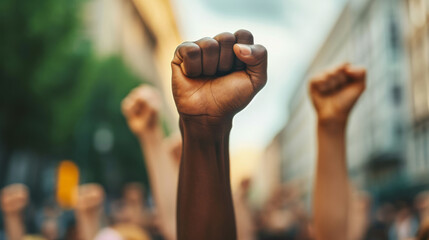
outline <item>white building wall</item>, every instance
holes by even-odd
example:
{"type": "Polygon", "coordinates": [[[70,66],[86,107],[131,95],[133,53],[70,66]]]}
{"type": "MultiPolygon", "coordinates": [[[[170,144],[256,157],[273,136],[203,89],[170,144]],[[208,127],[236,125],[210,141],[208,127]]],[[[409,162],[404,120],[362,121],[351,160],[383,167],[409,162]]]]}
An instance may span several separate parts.
{"type": "Polygon", "coordinates": [[[369,161],[378,157],[382,160],[384,155],[395,156],[399,159],[403,159],[405,154],[405,128],[409,125],[407,95],[406,61],[401,42],[403,38],[401,24],[404,17],[404,5],[401,0],[380,0],[366,1],[354,0],[347,4],[337,22],[303,77],[292,99],[290,117],[286,126],[282,131],[283,147],[282,151],[285,180],[300,178],[308,179],[310,183],[313,179],[316,148],[316,121],[314,111],[307,93],[307,82],[310,77],[322,71],[343,62],[347,62],[366,67],[368,72],[367,79],[367,89],[353,111],[348,128],[348,162],[351,173],[358,185],[367,184],[366,169],[369,161]],[[397,33],[396,38],[398,50],[392,51],[392,20],[396,27],[397,33]]]}

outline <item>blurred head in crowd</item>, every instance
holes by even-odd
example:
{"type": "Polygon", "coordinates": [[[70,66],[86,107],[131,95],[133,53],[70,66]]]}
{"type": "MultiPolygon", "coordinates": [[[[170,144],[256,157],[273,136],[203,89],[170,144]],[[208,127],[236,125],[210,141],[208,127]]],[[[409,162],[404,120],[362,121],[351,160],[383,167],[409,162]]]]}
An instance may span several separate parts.
{"type": "Polygon", "coordinates": [[[420,224],[419,229],[417,235],[417,240],[428,240],[429,238],[429,191],[427,191],[420,193],[416,198],[416,207],[419,213],[420,220],[420,224]]]}
{"type": "Polygon", "coordinates": [[[416,208],[418,211],[421,219],[427,221],[429,221],[429,191],[424,191],[417,196],[415,202],[416,208]]]}
{"type": "Polygon", "coordinates": [[[47,220],[43,222],[41,232],[43,236],[44,237],[48,240],[55,240],[59,238],[58,226],[57,221],[56,219],[47,219],[47,220]]]}
{"type": "Polygon", "coordinates": [[[145,202],[144,186],[142,184],[138,183],[128,183],[124,188],[123,193],[123,197],[124,201],[128,204],[144,204],[145,202]]]}

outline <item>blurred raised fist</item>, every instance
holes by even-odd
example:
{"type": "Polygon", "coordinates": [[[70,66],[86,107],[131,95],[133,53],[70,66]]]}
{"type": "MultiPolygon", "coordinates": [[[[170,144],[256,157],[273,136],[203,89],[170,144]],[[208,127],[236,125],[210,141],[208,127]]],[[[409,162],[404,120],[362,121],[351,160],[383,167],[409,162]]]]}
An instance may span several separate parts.
{"type": "Polygon", "coordinates": [[[89,213],[94,212],[100,210],[103,204],[104,200],[104,191],[102,186],[98,184],[85,184],[80,186],[78,190],[78,194],[76,206],[76,211],[80,213],[89,213]]]}
{"type": "Polygon", "coordinates": [[[172,63],[172,86],[175,103],[180,114],[194,116],[205,116],[220,119],[227,117],[231,117],[245,107],[265,84],[267,80],[267,52],[264,46],[253,44],[253,37],[251,33],[245,30],[239,30],[235,34],[227,33],[223,33],[219,34],[213,38],[204,38],[194,42],[187,42],[183,43],[177,47],[172,63]]]}
{"type": "Polygon", "coordinates": [[[353,67],[348,64],[344,64],[334,69],[326,72],[325,72],[311,79],[309,86],[309,91],[318,116],[318,120],[339,123],[346,122],[349,114],[354,105],[362,93],[365,89],[366,70],[362,68],[353,67]]]}
{"type": "Polygon", "coordinates": [[[139,136],[147,131],[152,129],[156,126],[158,119],[158,115],[161,103],[159,92],[154,88],[148,85],[143,85],[138,87],[131,91],[129,95],[122,101],[122,111],[127,120],[130,129],[135,135],[139,136]]]}
{"type": "Polygon", "coordinates": [[[13,184],[4,188],[1,192],[1,205],[2,211],[6,214],[20,214],[27,205],[29,200],[29,193],[28,189],[25,185],[21,184],[13,184]]]}

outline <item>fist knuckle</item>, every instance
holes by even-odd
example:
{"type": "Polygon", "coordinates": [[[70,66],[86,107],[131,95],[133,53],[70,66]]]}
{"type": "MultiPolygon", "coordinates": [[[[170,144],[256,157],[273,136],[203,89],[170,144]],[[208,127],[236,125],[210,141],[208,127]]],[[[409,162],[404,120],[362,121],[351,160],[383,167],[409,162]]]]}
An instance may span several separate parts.
{"type": "Polygon", "coordinates": [[[237,31],[236,30],[235,34],[237,42],[253,42],[253,35],[250,31],[243,29],[241,29],[237,31]]]}
{"type": "Polygon", "coordinates": [[[191,59],[194,59],[200,56],[200,49],[199,47],[191,46],[187,46],[184,50],[184,56],[191,59]]]}
{"type": "Polygon", "coordinates": [[[209,52],[217,52],[219,48],[219,44],[216,40],[212,39],[208,40],[207,40],[203,42],[201,42],[200,46],[203,50],[204,49],[209,52]]]}
{"type": "Polygon", "coordinates": [[[218,41],[220,45],[231,45],[231,46],[236,43],[236,38],[233,34],[228,32],[224,32],[216,36],[215,39],[216,40],[218,41]]]}

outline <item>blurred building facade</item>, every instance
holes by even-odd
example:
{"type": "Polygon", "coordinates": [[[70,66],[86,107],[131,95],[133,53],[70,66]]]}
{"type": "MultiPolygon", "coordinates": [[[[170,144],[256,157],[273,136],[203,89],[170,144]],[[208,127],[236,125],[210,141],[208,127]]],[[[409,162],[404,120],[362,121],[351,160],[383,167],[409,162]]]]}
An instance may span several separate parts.
{"type": "Polygon", "coordinates": [[[412,0],[408,1],[398,0],[351,0],[345,6],[328,36],[309,66],[291,99],[289,120],[280,134],[283,175],[284,181],[303,180],[307,182],[308,190],[311,189],[315,165],[316,149],[316,120],[314,111],[309,98],[307,88],[308,80],[317,73],[344,62],[367,67],[367,89],[356,106],[349,121],[347,137],[347,155],[349,171],[355,183],[360,187],[366,188],[376,195],[390,198],[402,189],[408,189],[415,177],[409,170],[412,166],[423,174],[422,162],[429,159],[427,154],[429,143],[427,135],[428,97],[428,75],[427,25],[423,27],[421,23],[409,32],[409,19],[414,17],[413,11],[425,11],[425,23],[427,24],[427,8],[416,7],[409,11],[411,4],[426,6],[423,2],[428,0],[412,0]],[[417,55],[413,63],[408,50],[414,47],[417,55]],[[426,95],[421,97],[423,90],[426,95]]]}
{"type": "Polygon", "coordinates": [[[84,15],[87,33],[86,35],[92,40],[99,54],[103,55],[116,54],[120,54],[135,73],[142,78],[158,87],[164,94],[168,107],[168,111],[164,113],[167,117],[168,122],[172,126],[176,126],[176,120],[173,101],[171,95],[170,77],[171,75],[170,63],[175,47],[181,42],[181,38],[176,23],[171,4],[169,0],[90,0],[87,4],[84,15]]]}
{"type": "Polygon", "coordinates": [[[412,120],[410,128],[409,157],[407,164],[409,173],[416,185],[417,184],[428,183],[429,161],[429,0],[407,0],[408,17],[407,28],[408,29],[406,41],[407,49],[409,53],[410,77],[410,91],[412,94],[411,103],[412,113],[412,120]]]}
{"type": "Polygon", "coordinates": [[[262,206],[275,190],[282,184],[281,179],[281,171],[279,171],[281,164],[281,157],[280,153],[281,147],[279,138],[282,136],[278,134],[274,138],[269,145],[261,155],[256,167],[257,171],[254,171],[252,181],[254,182],[253,187],[252,198],[253,204],[257,207],[262,206]]]}

